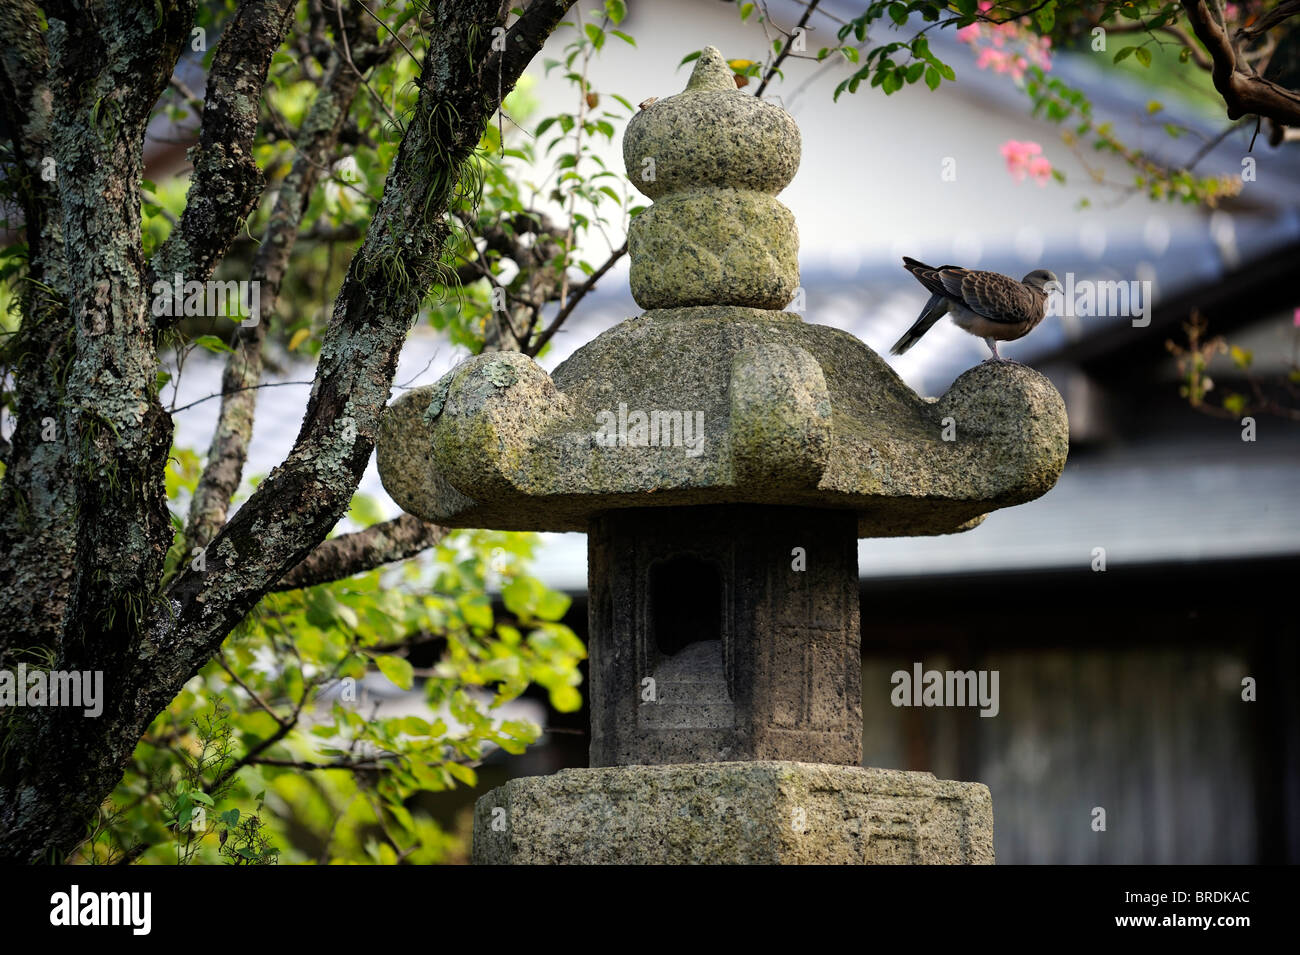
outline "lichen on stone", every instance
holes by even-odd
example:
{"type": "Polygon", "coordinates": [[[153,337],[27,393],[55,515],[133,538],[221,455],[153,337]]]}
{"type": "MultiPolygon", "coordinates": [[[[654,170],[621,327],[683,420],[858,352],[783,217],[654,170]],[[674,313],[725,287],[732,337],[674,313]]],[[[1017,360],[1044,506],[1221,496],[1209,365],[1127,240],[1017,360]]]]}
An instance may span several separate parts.
{"type": "Polygon", "coordinates": [[[498,388],[507,388],[515,384],[518,380],[518,374],[510,364],[504,361],[495,361],[487,364],[484,369],[484,373],[487,379],[498,388]]]}
{"type": "Polygon", "coordinates": [[[441,414],[446,402],[450,381],[450,375],[444,377],[436,383],[424,415],[425,421],[431,426],[441,414]]]}

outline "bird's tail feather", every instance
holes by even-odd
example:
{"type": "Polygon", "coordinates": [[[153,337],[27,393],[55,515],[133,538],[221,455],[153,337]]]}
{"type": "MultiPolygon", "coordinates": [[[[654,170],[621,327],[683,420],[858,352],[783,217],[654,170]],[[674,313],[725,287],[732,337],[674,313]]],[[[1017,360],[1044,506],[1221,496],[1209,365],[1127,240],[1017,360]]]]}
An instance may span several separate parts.
{"type": "Polygon", "coordinates": [[[932,294],[921,314],[911,327],[892,347],[890,351],[891,355],[901,355],[909,349],[941,318],[948,312],[949,301],[943,296],[936,294],[932,294]]]}

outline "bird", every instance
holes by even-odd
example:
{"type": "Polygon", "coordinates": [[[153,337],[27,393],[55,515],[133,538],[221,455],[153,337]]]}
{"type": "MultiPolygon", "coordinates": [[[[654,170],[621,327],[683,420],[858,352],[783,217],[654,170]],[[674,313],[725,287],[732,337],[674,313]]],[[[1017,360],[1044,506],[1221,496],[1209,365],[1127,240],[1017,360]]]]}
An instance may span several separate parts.
{"type": "Polygon", "coordinates": [[[919,317],[891,349],[891,354],[900,355],[907,351],[945,314],[949,314],[958,327],[984,340],[993,354],[987,361],[1009,361],[998,354],[996,342],[1017,340],[1031,331],[1044,319],[1048,297],[1053,288],[1061,288],[1055,273],[1045,269],[1034,270],[1019,281],[996,272],[970,270],[953,264],[935,268],[904,255],[904,266],[931,294],[919,317]]]}

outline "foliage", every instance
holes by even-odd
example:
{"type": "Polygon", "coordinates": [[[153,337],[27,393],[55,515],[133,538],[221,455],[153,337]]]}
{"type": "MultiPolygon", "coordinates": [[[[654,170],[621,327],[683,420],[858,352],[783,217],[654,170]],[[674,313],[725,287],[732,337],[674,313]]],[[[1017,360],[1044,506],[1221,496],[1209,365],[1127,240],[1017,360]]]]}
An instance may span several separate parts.
{"type": "MultiPolygon", "coordinates": [[[[493,713],[534,684],[545,689],[551,706],[565,713],[581,706],[577,663],[586,656],[580,640],[560,622],[570,602],[526,572],[537,543],[536,535],[484,531],[450,533],[426,559],[303,590],[269,595],[150,728],[96,830],[82,850],[84,858],[101,861],[145,846],[141,861],[251,862],[281,853],[285,861],[432,862],[461,857],[465,848],[429,818],[407,807],[419,794],[476,785],[475,766],[494,749],[517,754],[539,737],[539,726],[493,713]],[[425,650],[437,654],[434,665],[417,669],[408,658],[425,650]],[[503,609],[495,613],[490,593],[499,591],[503,609]],[[192,815],[200,804],[206,808],[200,825],[192,815]],[[397,694],[418,689],[419,697],[397,694]]],[[[193,455],[181,454],[169,466],[170,485],[179,491],[194,480],[193,455]]],[[[358,518],[377,517],[374,501],[358,496],[352,513],[358,518]]]]}
{"type": "MultiPolygon", "coordinates": [[[[934,53],[929,33],[950,28],[976,55],[974,67],[1001,73],[1027,96],[1031,113],[1061,126],[1061,138],[1094,182],[1125,193],[1140,192],[1152,199],[1212,205],[1241,191],[1241,176],[1199,175],[1193,170],[1209,149],[1195,150],[1181,165],[1164,158],[1175,149],[1141,150],[1119,139],[1111,122],[1097,121],[1087,93],[1052,74],[1052,52],[1095,57],[1117,72],[1139,69],[1146,80],[1191,94],[1194,107],[1224,106],[1210,79],[1210,65],[1204,46],[1188,32],[1181,4],[1159,0],[1106,0],[1100,3],[1068,3],[1061,0],[951,0],[872,0],[853,18],[844,21],[810,3],[798,28],[786,30],[772,20],[765,3],[739,2],[740,19],[762,24],[768,47],[763,61],[737,60],[732,64],[742,85],[755,76],[763,77],[760,89],[773,77],[784,77],[779,65],[788,58],[838,62],[843,76],[833,91],[836,99],[868,87],[892,95],[921,82],[932,91],[957,79],[957,64],[934,53]],[[805,23],[815,23],[818,16],[836,26],[836,44],[808,50],[805,23]],[[1090,157],[1100,154],[1116,155],[1133,169],[1131,181],[1107,182],[1103,166],[1090,157]]],[[[1169,140],[1179,140],[1191,131],[1159,116],[1165,105],[1151,99],[1145,114],[1169,140]]],[[[1258,3],[1226,4],[1228,25],[1242,27],[1253,22],[1264,5],[1258,3]]],[[[1063,184],[1067,179],[1057,163],[1050,175],[1063,184]]],[[[1265,72],[1269,63],[1265,57],[1252,65],[1265,72]]],[[[1235,121],[1211,145],[1216,144],[1238,125],[1235,121]]]]}

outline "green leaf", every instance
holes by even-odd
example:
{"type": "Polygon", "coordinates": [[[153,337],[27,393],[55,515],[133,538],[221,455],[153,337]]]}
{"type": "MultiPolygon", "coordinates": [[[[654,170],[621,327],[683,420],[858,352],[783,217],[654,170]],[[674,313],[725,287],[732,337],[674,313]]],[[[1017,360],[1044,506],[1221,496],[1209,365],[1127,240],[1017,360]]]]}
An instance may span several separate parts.
{"type": "Polygon", "coordinates": [[[908,84],[914,83],[921,78],[922,73],[926,68],[926,63],[918,62],[909,66],[906,71],[905,77],[908,84]]]}
{"type": "Polygon", "coordinates": [[[1127,46],[1120,49],[1113,58],[1113,63],[1119,63],[1129,56],[1133,54],[1137,47],[1131,46],[1127,46]]]}
{"type": "Polygon", "coordinates": [[[1145,68],[1149,68],[1152,61],[1152,55],[1148,49],[1144,47],[1136,47],[1134,54],[1135,58],[1145,68]]]}
{"type": "Polygon", "coordinates": [[[928,87],[932,90],[937,89],[941,82],[939,71],[932,66],[927,66],[925,72],[925,81],[928,87]]]}
{"type": "Polygon", "coordinates": [[[375,658],[375,663],[382,674],[402,690],[411,690],[413,683],[414,675],[412,665],[406,659],[390,655],[383,655],[375,658]]]}
{"type": "Polygon", "coordinates": [[[594,24],[584,24],[584,31],[594,47],[598,50],[603,47],[605,37],[604,32],[600,27],[594,24]]]}
{"type": "Polygon", "coordinates": [[[466,623],[472,627],[486,630],[492,627],[493,620],[492,609],[486,598],[481,596],[471,596],[467,594],[458,598],[457,604],[466,623]]]}
{"type": "Polygon", "coordinates": [[[577,712],[581,707],[582,700],[580,692],[575,687],[564,685],[552,689],[550,695],[551,705],[560,712],[577,712]]]}
{"type": "Polygon", "coordinates": [[[194,339],[194,344],[214,353],[229,352],[233,351],[226,343],[216,336],[208,334],[204,334],[194,339]]]}
{"type": "Polygon", "coordinates": [[[608,31],[631,46],[636,47],[636,42],[634,38],[628,34],[622,31],[615,29],[608,31]]]}
{"type": "Polygon", "coordinates": [[[411,715],[402,718],[401,724],[403,732],[411,735],[422,736],[426,736],[430,735],[430,726],[427,721],[419,717],[411,715]]]}
{"type": "Polygon", "coordinates": [[[571,598],[564,594],[556,591],[545,591],[537,602],[536,609],[536,616],[546,621],[559,621],[567,611],[572,603],[571,598]]]}
{"type": "Polygon", "coordinates": [[[745,2],[740,7],[740,14],[742,21],[747,20],[754,11],[756,5],[752,2],[745,2]]]}
{"type": "Polygon", "coordinates": [[[445,765],[449,773],[459,781],[469,786],[475,786],[477,783],[477,775],[473,769],[460,763],[454,762],[448,762],[445,765]]]}
{"type": "Polygon", "coordinates": [[[536,599],[534,587],[536,583],[532,578],[520,577],[512,581],[503,588],[501,594],[506,610],[518,617],[531,617],[536,599]]]}
{"type": "Polygon", "coordinates": [[[214,807],[214,802],[211,796],[199,789],[194,789],[189,794],[190,798],[209,807],[214,807]]]}
{"type": "Polygon", "coordinates": [[[605,0],[604,6],[606,13],[614,24],[619,24],[626,17],[627,9],[624,0],[605,0]]]}
{"type": "Polygon", "coordinates": [[[695,60],[701,56],[702,51],[698,50],[687,54],[679,63],[679,67],[695,60]]]}
{"type": "Polygon", "coordinates": [[[890,18],[897,24],[901,26],[905,24],[908,18],[908,9],[906,5],[902,3],[896,2],[890,4],[888,11],[890,18]]]}
{"type": "Polygon", "coordinates": [[[1050,33],[1055,23],[1055,18],[1056,0],[1050,0],[1050,1],[1037,11],[1036,10],[1035,16],[1039,29],[1042,34],[1050,33]]]}

